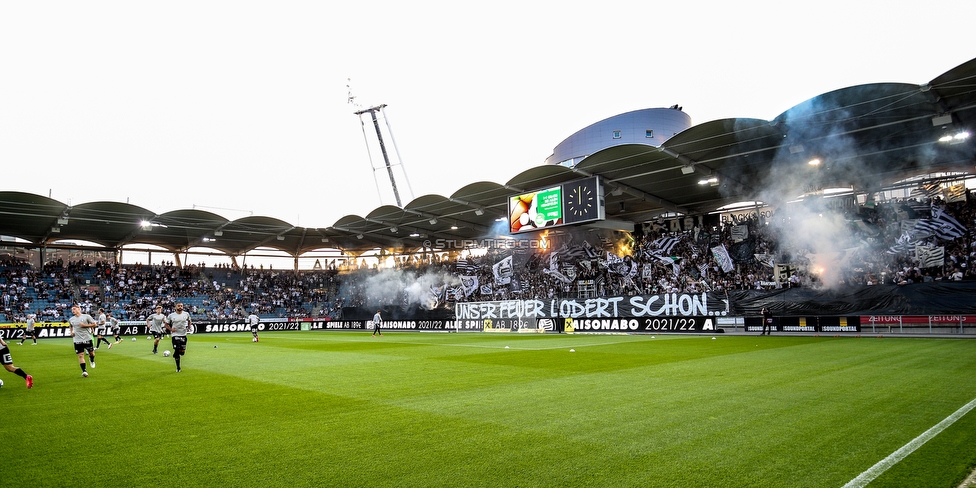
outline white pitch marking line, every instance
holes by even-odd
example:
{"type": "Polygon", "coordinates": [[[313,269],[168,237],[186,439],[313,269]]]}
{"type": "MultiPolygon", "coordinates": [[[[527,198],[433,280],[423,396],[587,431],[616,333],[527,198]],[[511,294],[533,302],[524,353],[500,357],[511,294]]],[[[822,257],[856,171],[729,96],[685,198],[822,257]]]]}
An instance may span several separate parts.
{"type": "MultiPolygon", "coordinates": [[[[570,347],[591,347],[638,342],[646,339],[642,337],[637,340],[624,340],[605,342],[561,345],[556,346],[542,347],[517,347],[511,349],[527,351],[555,350],[570,347]]],[[[494,349],[504,348],[504,346],[493,344],[455,343],[456,344],[434,342],[416,341],[398,341],[397,344],[423,345],[434,346],[459,347],[494,349]]],[[[336,340],[333,342],[376,342],[376,340],[357,338],[349,340],[336,340]]]]}
{"type": "Polygon", "coordinates": [[[976,398],[968,403],[936,425],[929,429],[876,464],[846,484],[843,488],[862,488],[872,481],[937,435],[953,424],[957,420],[976,407],[976,398]]]}

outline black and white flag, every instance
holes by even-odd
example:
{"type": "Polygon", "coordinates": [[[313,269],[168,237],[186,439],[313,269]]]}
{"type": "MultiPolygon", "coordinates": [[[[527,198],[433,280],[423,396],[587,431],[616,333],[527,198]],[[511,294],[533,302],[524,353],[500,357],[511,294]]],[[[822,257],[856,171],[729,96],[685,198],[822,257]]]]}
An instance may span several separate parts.
{"type": "Polygon", "coordinates": [[[719,245],[711,248],[713,256],[723,271],[723,272],[728,273],[734,269],[734,264],[724,244],[719,245]]]}
{"type": "Polygon", "coordinates": [[[510,284],[513,273],[513,259],[511,255],[494,264],[492,269],[495,280],[495,284],[500,285],[506,285],[510,284]]]}
{"type": "Polygon", "coordinates": [[[681,236],[663,236],[649,243],[651,248],[659,250],[660,251],[654,254],[672,255],[674,248],[681,242],[681,236]]]}
{"type": "Polygon", "coordinates": [[[465,297],[469,296],[473,293],[478,290],[479,286],[479,280],[478,276],[474,275],[462,275],[459,276],[465,297]]]}
{"type": "Polygon", "coordinates": [[[919,262],[919,268],[922,269],[933,267],[942,267],[944,264],[944,247],[928,246],[917,244],[915,248],[915,255],[919,262]]]}

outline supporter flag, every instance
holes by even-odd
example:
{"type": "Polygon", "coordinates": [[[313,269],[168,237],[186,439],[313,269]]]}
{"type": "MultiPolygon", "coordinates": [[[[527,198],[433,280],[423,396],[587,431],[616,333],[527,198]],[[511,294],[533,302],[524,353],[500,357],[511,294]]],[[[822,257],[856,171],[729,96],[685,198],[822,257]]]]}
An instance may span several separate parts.
{"type": "Polygon", "coordinates": [[[663,236],[651,242],[651,247],[660,251],[660,254],[667,255],[673,254],[673,250],[681,240],[681,236],[663,236]]]}
{"type": "Polygon", "coordinates": [[[930,204],[926,202],[922,202],[915,200],[911,200],[905,203],[907,204],[893,207],[895,208],[896,217],[900,220],[927,217],[930,215],[930,204]]]}
{"type": "Polygon", "coordinates": [[[749,234],[748,230],[748,226],[744,224],[740,224],[732,227],[731,232],[731,236],[734,242],[740,242],[746,239],[749,234]]]}
{"type": "Polygon", "coordinates": [[[672,272],[675,276],[679,276],[681,267],[677,260],[674,258],[666,256],[659,256],[658,258],[663,264],[671,266],[672,272]]]}
{"type": "Polygon", "coordinates": [[[477,272],[481,268],[475,262],[473,258],[459,258],[456,263],[456,271],[459,273],[469,274],[477,272]]]}
{"type": "Polygon", "coordinates": [[[643,266],[642,273],[642,278],[646,280],[650,280],[653,279],[653,268],[650,264],[646,264],[643,266]]]}
{"type": "Polygon", "coordinates": [[[564,262],[571,263],[582,260],[591,260],[599,257],[599,252],[586,240],[582,244],[567,246],[565,245],[558,250],[554,251],[550,259],[556,258],[564,262]]]}
{"type": "Polygon", "coordinates": [[[912,234],[907,231],[901,233],[901,235],[895,243],[895,245],[888,248],[887,253],[890,254],[902,254],[907,252],[912,249],[912,234]]]}
{"type": "Polygon", "coordinates": [[[555,269],[544,269],[543,272],[555,278],[564,283],[571,283],[573,279],[571,279],[559,271],[555,269]]]}
{"type": "Polygon", "coordinates": [[[428,291],[431,297],[438,301],[439,301],[444,297],[447,290],[447,285],[435,286],[431,284],[428,291]]]}
{"type": "Polygon", "coordinates": [[[734,243],[729,251],[729,253],[734,262],[741,264],[750,264],[754,263],[754,258],[755,242],[751,238],[740,242],[734,243]]]}
{"type": "Polygon", "coordinates": [[[576,268],[572,266],[568,266],[570,267],[563,267],[562,272],[568,277],[575,280],[577,276],[576,268]]]}
{"type": "Polygon", "coordinates": [[[945,189],[944,194],[945,202],[949,203],[958,202],[965,202],[967,198],[967,191],[964,184],[958,184],[945,189]]]}
{"type": "Polygon", "coordinates": [[[462,275],[458,277],[460,278],[463,291],[465,297],[469,296],[476,291],[479,287],[479,280],[478,276],[474,275],[462,275]]]}
{"type": "Polygon", "coordinates": [[[699,271],[702,278],[704,278],[707,276],[708,264],[706,263],[702,263],[697,266],[697,267],[699,271]]]}
{"type": "Polygon", "coordinates": [[[455,300],[462,300],[466,296],[464,287],[461,285],[451,288],[449,296],[455,300]]]}
{"type": "Polygon", "coordinates": [[[933,267],[942,267],[944,264],[944,247],[928,246],[920,244],[915,245],[915,256],[919,263],[919,268],[921,269],[933,267]]]}
{"type": "Polygon", "coordinates": [[[491,295],[492,293],[492,288],[491,284],[484,284],[480,286],[480,293],[483,295],[491,295]]]}
{"type": "Polygon", "coordinates": [[[614,255],[613,253],[607,252],[606,266],[611,273],[630,278],[636,276],[638,269],[638,264],[629,256],[625,258],[614,255]]]}
{"type": "Polygon", "coordinates": [[[699,232],[695,240],[696,243],[701,246],[707,246],[711,238],[711,234],[703,230],[699,232]]]}
{"type": "Polygon", "coordinates": [[[712,254],[716,261],[720,266],[724,273],[728,273],[734,269],[734,264],[724,244],[719,244],[719,245],[711,248],[712,254]]]}
{"type": "Polygon", "coordinates": [[[790,280],[788,279],[796,273],[796,269],[793,265],[789,264],[779,264],[775,265],[774,272],[774,276],[777,283],[786,282],[790,280]]]}
{"type": "Polygon", "coordinates": [[[910,192],[910,198],[933,198],[936,196],[940,196],[942,192],[940,184],[941,183],[935,182],[920,185],[920,186],[910,192]]]}
{"type": "Polygon", "coordinates": [[[754,259],[761,264],[767,267],[772,268],[774,267],[774,255],[767,253],[763,253],[761,254],[754,254],[754,259]]]}
{"type": "Polygon", "coordinates": [[[500,285],[506,285],[510,284],[513,271],[512,256],[508,256],[500,261],[493,265],[492,269],[495,280],[495,284],[500,285]]]}
{"type": "Polygon", "coordinates": [[[951,239],[961,237],[965,235],[967,230],[965,227],[943,209],[938,207],[932,207],[932,217],[931,221],[937,225],[937,237],[945,239],[951,239]]]}

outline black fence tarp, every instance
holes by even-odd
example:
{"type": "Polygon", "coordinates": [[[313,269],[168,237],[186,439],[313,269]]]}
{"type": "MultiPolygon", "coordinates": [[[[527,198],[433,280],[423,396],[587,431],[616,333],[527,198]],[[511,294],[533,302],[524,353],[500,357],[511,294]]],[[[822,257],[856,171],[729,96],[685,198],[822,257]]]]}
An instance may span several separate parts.
{"type": "Polygon", "coordinates": [[[767,290],[733,291],[729,293],[732,311],[731,315],[742,316],[758,316],[763,307],[769,307],[775,316],[821,316],[825,315],[842,316],[865,315],[976,315],[976,281],[958,282],[939,282],[902,285],[884,285],[849,287],[822,290],[803,288],[767,290]]]}

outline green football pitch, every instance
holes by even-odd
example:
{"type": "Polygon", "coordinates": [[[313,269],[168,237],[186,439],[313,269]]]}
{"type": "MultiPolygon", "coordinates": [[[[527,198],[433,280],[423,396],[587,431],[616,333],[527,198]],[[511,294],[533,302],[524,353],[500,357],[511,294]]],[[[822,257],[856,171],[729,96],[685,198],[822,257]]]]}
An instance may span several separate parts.
{"type": "Polygon", "coordinates": [[[36,346],[10,344],[14,362],[36,378],[34,388],[27,391],[21,378],[1,370],[0,487],[211,486],[478,486],[493,487],[594,486],[729,487],[956,486],[973,470],[976,454],[976,358],[976,340],[914,338],[592,335],[387,332],[380,338],[362,332],[266,332],[253,344],[248,333],[193,335],[179,374],[164,339],[156,356],[145,336],[97,351],[96,367],[83,379],[69,339],[43,340],[36,346]]]}

